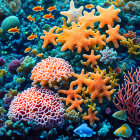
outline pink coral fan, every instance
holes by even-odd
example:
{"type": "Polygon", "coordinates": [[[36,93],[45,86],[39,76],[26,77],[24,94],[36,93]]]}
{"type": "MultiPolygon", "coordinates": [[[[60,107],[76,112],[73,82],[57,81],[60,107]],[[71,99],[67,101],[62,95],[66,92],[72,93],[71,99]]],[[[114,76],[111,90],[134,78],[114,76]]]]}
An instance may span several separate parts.
{"type": "Polygon", "coordinates": [[[0,66],[3,66],[6,62],[3,57],[0,57],[0,66]]]}
{"type": "Polygon", "coordinates": [[[49,57],[43,60],[39,63],[33,68],[31,77],[30,79],[35,81],[32,84],[34,85],[38,83],[39,81],[41,86],[46,86],[44,85],[49,84],[50,87],[58,88],[57,85],[57,83],[63,80],[64,81],[65,81],[69,78],[67,77],[71,77],[71,73],[73,72],[71,65],[70,65],[64,60],[63,59],[54,57],[55,58],[49,57]]]}
{"type": "Polygon", "coordinates": [[[131,67],[131,72],[129,72],[127,73],[129,74],[124,76],[125,84],[121,86],[123,87],[121,89],[119,86],[119,90],[114,99],[114,104],[116,105],[117,109],[122,110],[126,110],[127,112],[129,122],[134,123],[132,124],[140,125],[140,67],[133,73],[132,74],[132,69],[131,67]]]}
{"type": "Polygon", "coordinates": [[[8,114],[8,118],[13,119],[17,121],[21,121],[25,122],[32,121],[36,122],[36,125],[45,128],[51,128],[55,127],[62,126],[64,121],[64,110],[63,108],[64,106],[61,100],[59,100],[59,96],[58,94],[51,91],[44,87],[42,88],[40,88],[36,86],[29,88],[16,96],[14,98],[11,104],[7,116],[8,114]]]}
{"type": "Polygon", "coordinates": [[[20,66],[21,62],[21,61],[17,59],[12,61],[11,62],[8,66],[8,68],[9,72],[13,74],[18,73],[16,71],[19,66],[20,66]]]}

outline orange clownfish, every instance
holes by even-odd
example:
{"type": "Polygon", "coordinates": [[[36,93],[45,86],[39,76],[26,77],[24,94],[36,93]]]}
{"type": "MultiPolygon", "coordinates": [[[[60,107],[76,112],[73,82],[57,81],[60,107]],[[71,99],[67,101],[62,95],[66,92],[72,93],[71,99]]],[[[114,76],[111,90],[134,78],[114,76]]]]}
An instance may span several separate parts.
{"type": "Polygon", "coordinates": [[[14,33],[12,34],[19,33],[20,33],[20,28],[19,30],[16,26],[15,28],[11,28],[7,31],[10,33],[14,33]]]}
{"type": "Polygon", "coordinates": [[[30,40],[34,40],[34,38],[37,38],[37,35],[33,35],[33,33],[26,39],[30,40]]]}
{"type": "Polygon", "coordinates": [[[25,49],[24,52],[25,53],[29,52],[31,49],[31,47],[29,47],[25,49]]]}
{"type": "Polygon", "coordinates": [[[94,5],[91,5],[89,4],[84,7],[90,9],[94,8],[94,5]]]}
{"type": "Polygon", "coordinates": [[[58,10],[56,8],[56,4],[55,6],[50,7],[46,10],[49,11],[58,10]]]}
{"type": "Polygon", "coordinates": [[[54,18],[54,14],[52,17],[51,13],[49,14],[47,14],[43,16],[43,18],[48,19],[52,18],[53,20],[54,18]]]}
{"type": "Polygon", "coordinates": [[[34,21],[35,23],[35,18],[31,18],[33,17],[31,15],[27,17],[30,21],[34,21]]]}
{"type": "Polygon", "coordinates": [[[33,8],[32,10],[37,12],[45,9],[43,8],[45,7],[40,7],[38,4],[38,6],[33,8]]]}

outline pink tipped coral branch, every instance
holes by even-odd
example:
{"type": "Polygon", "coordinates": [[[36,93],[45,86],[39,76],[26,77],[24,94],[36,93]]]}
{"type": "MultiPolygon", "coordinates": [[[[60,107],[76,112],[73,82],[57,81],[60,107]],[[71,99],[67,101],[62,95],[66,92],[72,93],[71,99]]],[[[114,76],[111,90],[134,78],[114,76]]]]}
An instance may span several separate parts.
{"type": "Polygon", "coordinates": [[[124,76],[125,84],[121,86],[123,87],[121,89],[119,86],[119,90],[115,97],[114,102],[115,106],[116,104],[117,109],[122,110],[126,110],[127,112],[129,122],[133,123],[134,124],[139,125],[140,123],[140,68],[136,69],[136,70],[133,74],[132,71],[132,67],[130,72],[127,73],[129,74],[124,76]]]}

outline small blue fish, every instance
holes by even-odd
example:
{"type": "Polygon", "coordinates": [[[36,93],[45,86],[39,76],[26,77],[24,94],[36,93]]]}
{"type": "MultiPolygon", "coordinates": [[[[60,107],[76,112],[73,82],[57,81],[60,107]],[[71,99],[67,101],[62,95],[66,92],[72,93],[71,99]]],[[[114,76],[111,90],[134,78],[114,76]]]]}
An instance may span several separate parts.
{"type": "Polygon", "coordinates": [[[96,134],[96,132],[95,132],[89,127],[87,127],[89,126],[85,123],[81,125],[74,130],[74,134],[75,133],[81,137],[92,137],[93,134],[96,134]]]}

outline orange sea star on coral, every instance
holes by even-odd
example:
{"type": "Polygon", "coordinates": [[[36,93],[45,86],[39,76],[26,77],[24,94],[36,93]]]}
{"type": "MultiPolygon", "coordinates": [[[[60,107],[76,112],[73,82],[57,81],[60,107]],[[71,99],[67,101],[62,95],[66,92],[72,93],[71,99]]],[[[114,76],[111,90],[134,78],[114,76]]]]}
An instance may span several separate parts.
{"type": "Polygon", "coordinates": [[[86,11],[82,12],[84,13],[84,16],[80,17],[79,18],[80,23],[83,24],[84,24],[85,27],[90,26],[88,27],[94,28],[94,23],[97,19],[96,20],[96,16],[94,16],[95,10],[93,9],[90,13],[86,11]]]}
{"type": "Polygon", "coordinates": [[[111,41],[112,41],[116,49],[117,48],[119,47],[117,40],[126,40],[126,38],[125,38],[119,34],[119,30],[120,26],[118,25],[114,28],[112,28],[109,24],[108,27],[110,29],[105,32],[108,34],[109,34],[109,36],[106,40],[107,43],[111,41]]]}
{"type": "Polygon", "coordinates": [[[104,72],[103,70],[100,74],[98,71],[95,73],[90,73],[90,77],[91,76],[88,80],[90,81],[88,81],[87,90],[84,92],[89,93],[91,94],[91,98],[94,102],[95,98],[98,98],[99,102],[99,103],[103,103],[103,98],[104,96],[107,97],[108,100],[111,100],[111,95],[114,93],[115,89],[109,91],[110,88],[111,90],[111,86],[112,85],[108,86],[105,85],[109,82],[110,78],[108,77],[104,79],[103,80],[104,72]]]}
{"type": "Polygon", "coordinates": [[[99,121],[99,118],[96,117],[96,115],[98,112],[99,111],[94,111],[96,112],[92,113],[92,109],[90,107],[88,110],[88,114],[90,115],[86,116],[83,116],[84,121],[85,120],[89,120],[91,126],[92,125],[93,125],[95,120],[99,121]]]}
{"type": "Polygon", "coordinates": [[[89,60],[86,61],[88,62],[83,62],[81,59],[81,63],[84,65],[85,65],[89,66],[90,64],[91,63],[92,63],[91,66],[93,69],[95,64],[96,65],[97,65],[97,61],[95,61],[101,57],[101,55],[97,55],[97,56],[94,55],[94,51],[92,50],[90,55],[88,55],[84,54],[83,57],[89,60]]]}
{"type": "Polygon", "coordinates": [[[97,6],[97,9],[100,14],[98,17],[98,21],[100,21],[100,25],[99,26],[100,28],[104,27],[105,24],[107,24],[111,26],[113,26],[114,22],[115,19],[116,21],[120,22],[120,18],[117,16],[120,11],[120,9],[118,9],[114,10],[114,5],[113,5],[108,8],[103,8],[99,6],[97,6]]]}
{"type": "Polygon", "coordinates": [[[104,74],[104,72],[103,70],[100,74],[98,71],[95,73],[91,73],[91,72],[84,75],[84,71],[83,69],[80,75],[74,74],[72,74],[73,76],[77,78],[77,80],[73,81],[71,84],[71,86],[76,86],[77,84],[78,88],[77,88],[79,92],[81,92],[83,87],[83,85],[84,83],[87,87],[86,91],[84,92],[87,93],[91,94],[91,98],[94,102],[95,98],[98,98],[99,99],[99,103],[103,103],[103,98],[104,96],[107,97],[108,100],[111,100],[111,95],[114,93],[115,89],[111,90],[110,91],[111,87],[112,86],[106,86],[106,85],[109,81],[109,77],[105,78],[103,78],[104,74]],[[89,76],[90,74],[90,78],[89,76]]]}
{"type": "Polygon", "coordinates": [[[77,48],[78,49],[78,53],[80,53],[81,52],[83,48],[87,51],[89,51],[89,40],[86,38],[91,35],[93,31],[91,30],[87,30],[86,27],[81,25],[79,28],[76,24],[76,23],[73,22],[72,25],[72,29],[70,30],[64,29],[64,32],[63,32],[61,37],[60,35],[57,41],[58,42],[60,41],[61,43],[65,42],[61,49],[61,51],[65,51],[65,50],[69,49],[73,51],[77,48]]]}
{"type": "Polygon", "coordinates": [[[54,34],[53,31],[58,27],[55,26],[48,31],[50,32],[48,32],[44,30],[43,31],[45,35],[46,36],[41,36],[40,38],[44,40],[44,44],[43,44],[42,48],[44,48],[50,43],[52,43],[55,47],[57,44],[55,40],[55,37],[56,39],[59,35],[58,34],[54,34]]]}
{"type": "Polygon", "coordinates": [[[73,90],[72,86],[71,85],[69,90],[60,90],[57,92],[65,94],[68,96],[66,98],[62,98],[60,99],[66,102],[66,105],[71,104],[71,106],[67,109],[71,111],[72,110],[75,108],[76,108],[81,112],[82,112],[82,108],[79,106],[82,104],[83,100],[81,96],[79,95],[78,94],[78,90],[73,90]]]}
{"type": "Polygon", "coordinates": [[[90,46],[95,50],[102,50],[103,48],[104,45],[105,47],[106,43],[102,40],[106,40],[106,35],[101,35],[99,31],[95,32],[97,33],[93,32],[92,31],[93,38],[89,38],[90,46]],[[97,45],[98,45],[98,46],[97,47],[97,45]]]}
{"type": "Polygon", "coordinates": [[[84,70],[83,68],[80,75],[79,75],[75,73],[72,73],[73,76],[77,78],[77,80],[71,82],[71,86],[74,87],[72,86],[78,85],[77,89],[79,93],[80,92],[81,92],[83,87],[83,83],[85,83],[86,85],[87,81],[86,83],[87,79],[88,75],[89,77],[89,73],[85,74],[84,75],[84,70]]]}

